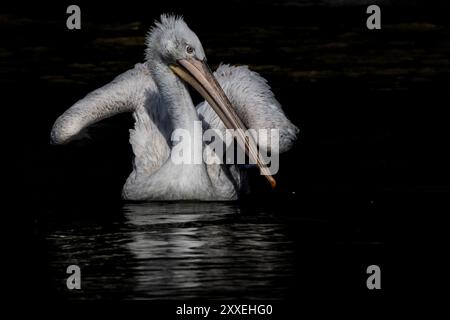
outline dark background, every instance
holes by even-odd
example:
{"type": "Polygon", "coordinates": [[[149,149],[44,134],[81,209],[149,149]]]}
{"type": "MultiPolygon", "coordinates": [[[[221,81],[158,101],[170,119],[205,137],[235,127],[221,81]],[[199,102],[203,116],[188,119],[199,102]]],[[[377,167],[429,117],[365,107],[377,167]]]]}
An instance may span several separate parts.
{"type": "MultiPolygon", "coordinates": [[[[49,134],[54,120],[77,100],[143,59],[145,33],[160,13],[169,12],[183,14],[187,22],[200,38],[213,68],[221,62],[248,65],[267,79],[289,118],[301,129],[296,146],[281,158],[277,190],[271,192],[257,176],[253,195],[242,201],[243,206],[269,208],[281,216],[296,216],[322,218],[328,220],[327,229],[300,227],[296,237],[302,240],[314,238],[313,244],[304,254],[309,259],[318,259],[317,268],[307,269],[312,274],[337,275],[304,283],[305,290],[320,295],[328,291],[332,297],[342,296],[345,286],[349,297],[373,299],[404,289],[404,284],[412,281],[404,266],[424,262],[414,256],[433,231],[428,228],[411,229],[412,220],[426,223],[444,215],[449,193],[448,120],[447,114],[450,73],[450,27],[448,18],[449,4],[444,1],[378,1],[382,10],[382,30],[366,29],[366,2],[348,1],[297,2],[277,1],[228,1],[221,4],[165,1],[161,3],[127,1],[120,3],[77,1],[81,8],[82,30],[67,30],[65,24],[67,3],[6,4],[1,13],[0,83],[4,97],[4,125],[16,150],[12,165],[15,181],[13,192],[20,199],[11,211],[25,219],[34,235],[31,250],[38,271],[47,273],[46,244],[42,236],[54,215],[67,215],[63,219],[81,219],[85,216],[109,215],[107,208],[121,206],[120,194],[122,186],[131,169],[132,152],[128,142],[128,130],[133,124],[130,114],[120,115],[97,124],[89,130],[90,138],[59,147],[49,146],[49,134]],[[369,292],[357,282],[366,275],[363,266],[379,263],[383,272],[383,292],[369,292]],[[321,264],[327,254],[333,257],[333,265],[321,264]],[[67,208],[83,208],[75,214],[67,208]],[[329,278],[335,281],[330,291],[329,278]]],[[[36,277],[38,288],[47,286],[45,278],[36,277]]],[[[52,289],[46,288],[42,297],[54,297],[52,289]]],[[[427,260],[431,265],[436,257],[429,254],[427,260]]],[[[304,292],[292,292],[291,299],[304,292]]],[[[433,272],[440,274],[439,266],[433,272]]]]}

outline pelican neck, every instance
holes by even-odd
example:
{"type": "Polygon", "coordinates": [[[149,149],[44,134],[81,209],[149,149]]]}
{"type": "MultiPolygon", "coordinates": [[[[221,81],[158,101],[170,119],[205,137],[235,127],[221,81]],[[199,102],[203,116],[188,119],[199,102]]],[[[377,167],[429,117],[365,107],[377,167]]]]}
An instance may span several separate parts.
{"type": "Polygon", "coordinates": [[[153,68],[153,74],[161,96],[161,105],[163,108],[167,108],[169,117],[170,117],[174,129],[183,129],[193,133],[195,121],[199,121],[198,115],[188,90],[186,83],[173,73],[167,65],[159,63],[153,68]]]}

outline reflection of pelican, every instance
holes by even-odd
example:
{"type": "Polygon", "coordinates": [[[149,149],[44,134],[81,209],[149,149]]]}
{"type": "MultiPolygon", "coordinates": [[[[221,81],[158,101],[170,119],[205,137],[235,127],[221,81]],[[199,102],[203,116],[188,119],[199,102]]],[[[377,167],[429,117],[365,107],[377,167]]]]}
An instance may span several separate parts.
{"type": "Polygon", "coordinates": [[[286,225],[266,212],[262,212],[231,203],[203,202],[155,202],[153,203],[127,203],[123,208],[126,224],[127,235],[132,239],[121,242],[134,256],[123,262],[122,267],[128,266],[127,274],[133,275],[132,297],[148,299],[179,299],[196,298],[221,299],[225,298],[270,299],[279,299],[285,297],[288,279],[292,279],[293,271],[292,267],[293,243],[286,233],[286,225]]]}
{"type": "MultiPolygon", "coordinates": [[[[207,66],[204,50],[199,40],[181,18],[164,15],[147,37],[146,61],[119,76],[109,84],[94,91],[78,102],[57,119],[51,133],[52,143],[65,144],[91,124],[121,112],[133,112],[136,127],[130,131],[130,139],[135,157],[132,172],[123,189],[123,198],[138,200],[167,199],[227,200],[236,199],[245,187],[246,175],[240,167],[234,165],[176,164],[171,160],[172,144],[170,137],[174,129],[183,129],[193,133],[195,121],[202,121],[203,128],[229,129],[279,129],[279,152],[287,151],[295,139],[298,130],[285,116],[265,80],[245,67],[220,66],[213,75],[207,66]],[[195,109],[185,82],[192,85],[206,100],[195,109]]],[[[261,162],[255,143],[251,138],[247,144],[242,132],[236,137],[241,146],[245,143],[247,152],[274,186],[275,182],[261,162]]],[[[269,145],[259,140],[259,147],[269,149],[269,145]]],[[[187,153],[202,152],[193,147],[187,153]]],[[[196,139],[196,134],[190,135],[196,139]]]]}

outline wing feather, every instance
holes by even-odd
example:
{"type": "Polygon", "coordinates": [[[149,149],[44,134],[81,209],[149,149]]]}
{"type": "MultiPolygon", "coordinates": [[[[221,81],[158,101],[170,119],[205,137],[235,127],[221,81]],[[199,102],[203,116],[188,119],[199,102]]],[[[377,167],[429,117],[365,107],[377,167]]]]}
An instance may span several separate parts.
{"type": "Polygon", "coordinates": [[[51,143],[56,144],[65,144],[73,139],[85,128],[101,120],[123,112],[134,112],[138,106],[143,105],[148,91],[155,91],[155,85],[147,69],[144,64],[136,64],[134,68],[127,71],[119,75],[111,82],[102,87],[95,90],[90,93],[85,97],[77,102],[62,114],[54,123],[51,133],[51,143]]]}
{"type": "MultiPolygon", "coordinates": [[[[279,145],[279,152],[284,152],[290,149],[298,134],[299,130],[285,115],[279,102],[277,101],[266,80],[257,73],[251,70],[246,66],[240,66],[220,65],[214,74],[235,109],[237,113],[248,129],[278,129],[280,134],[279,145]]],[[[205,128],[225,129],[224,124],[206,101],[201,103],[197,106],[199,115],[204,123],[205,128]]],[[[267,149],[268,145],[261,145],[268,141],[258,140],[259,146],[267,149]]]]}

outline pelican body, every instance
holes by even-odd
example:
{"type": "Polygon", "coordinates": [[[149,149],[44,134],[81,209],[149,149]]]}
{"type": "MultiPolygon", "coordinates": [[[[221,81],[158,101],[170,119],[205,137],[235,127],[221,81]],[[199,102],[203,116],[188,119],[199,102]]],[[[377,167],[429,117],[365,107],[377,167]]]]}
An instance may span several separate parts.
{"type": "MultiPolygon", "coordinates": [[[[245,66],[220,65],[213,74],[207,65],[204,50],[198,38],[181,17],[162,15],[160,21],[155,22],[146,39],[146,62],[136,64],[133,68],[116,77],[112,82],[90,93],[67,110],[54,123],[51,133],[51,144],[65,144],[78,136],[83,129],[101,120],[123,112],[131,112],[135,121],[134,128],[130,130],[130,141],[134,155],[133,170],[126,181],[121,194],[125,200],[234,200],[248,191],[246,168],[235,164],[173,163],[171,156],[175,145],[170,136],[177,128],[193,132],[195,123],[201,121],[202,129],[213,128],[218,130],[235,129],[239,132],[248,129],[279,129],[279,149],[272,152],[283,152],[291,148],[299,129],[288,120],[270,89],[265,79],[245,66]],[[192,86],[206,99],[194,107],[187,85],[192,86]]],[[[261,171],[274,187],[275,181],[261,161],[258,148],[269,148],[265,141],[247,140],[239,133],[236,138],[249,157],[253,158],[261,171]]],[[[200,152],[193,148],[189,152],[200,152]]],[[[196,143],[204,144],[203,140],[196,143]]]]}

